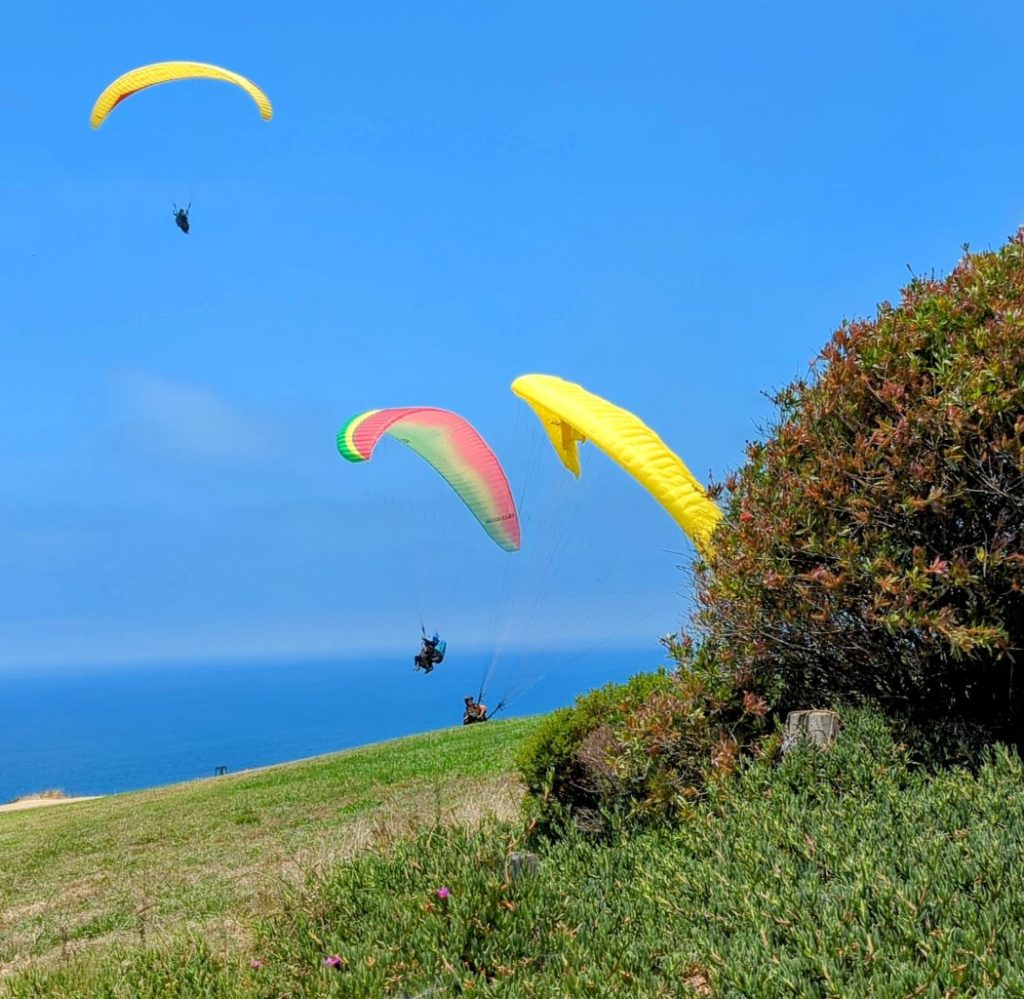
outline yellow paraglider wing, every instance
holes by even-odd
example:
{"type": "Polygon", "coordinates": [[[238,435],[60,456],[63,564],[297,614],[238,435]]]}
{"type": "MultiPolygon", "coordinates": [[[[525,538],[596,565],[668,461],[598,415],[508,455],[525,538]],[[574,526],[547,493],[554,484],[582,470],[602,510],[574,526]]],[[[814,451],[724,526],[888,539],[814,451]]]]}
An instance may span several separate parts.
{"type": "Polygon", "coordinates": [[[266,94],[248,79],[227,69],[205,63],[186,61],[170,61],[151,64],[133,70],[120,76],[102,92],[93,107],[90,121],[93,128],[98,128],[110,113],[121,101],[143,89],[167,82],[196,78],[221,80],[239,86],[255,101],[263,118],[270,121],[272,114],[272,106],[266,94]]]}
{"type": "Polygon", "coordinates": [[[711,535],[722,516],[721,510],[677,455],[669,449],[657,434],[633,414],[589,392],[580,386],[549,375],[532,374],[519,377],[512,384],[512,391],[530,405],[541,422],[563,464],[577,477],[580,473],[578,445],[589,439],[635,478],[661,503],[703,554],[707,553],[711,535]]]}

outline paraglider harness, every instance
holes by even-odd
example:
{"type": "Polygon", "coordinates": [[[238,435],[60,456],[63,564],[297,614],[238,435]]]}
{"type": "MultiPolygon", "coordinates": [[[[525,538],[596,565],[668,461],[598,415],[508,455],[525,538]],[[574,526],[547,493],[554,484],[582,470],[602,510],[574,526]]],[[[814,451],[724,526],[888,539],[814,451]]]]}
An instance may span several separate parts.
{"type": "Polygon", "coordinates": [[[432,637],[428,637],[424,630],[422,640],[422,649],[414,658],[414,669],[421,670],[429,674],[435,667],[443,661],[446,649],[446,641],[442,639],[435,633],[432,637]]]}
{"type": "Polygon", "coordinates": [[[474,700],[472,697],[467,695],[465,699],[465,711],[462,724],[467,725],[483,722],[487,722],[488,718],[486,705],[474,700]]]}
{"type": "Polygon", "coordinates": [[[496,707],[489,712],[486,706],[482,701],[485,691],[482,685],[475,701],[472,696],[467,695],[465,699],[466,707],[462,724],[467,725],[488,721],[506,707],[508,698],[502,698],[496,707]]]}
{"type": "Polygon", "coordinates": [[[176,205],[174,207],[174,215],[175,223],[184,234],[188,234],[190,226],[189,217],[190,204],[184,209],[178,209],[176,205]]]}

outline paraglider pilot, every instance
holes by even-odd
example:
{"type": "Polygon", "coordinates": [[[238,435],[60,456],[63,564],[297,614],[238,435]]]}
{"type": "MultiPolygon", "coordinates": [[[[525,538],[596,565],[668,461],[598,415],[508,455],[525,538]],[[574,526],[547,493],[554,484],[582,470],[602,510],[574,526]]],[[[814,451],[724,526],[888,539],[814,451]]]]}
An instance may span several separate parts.
{"type": "Polygon", "coordinates": [[[188,217],[190,205],[184,209],[178,209],[176,205],[174,207],[174,215],[175,223],[183,233],[188,234],[190,226],[188,217]]]}
{"type": "Polygon", "coordinates": [[[422,647],[420,651],[414,658],[414,669],[421,669],[428,674],[433,670],[434,666],[439,664],[443,661],[446,647],[446,643],[436,633],[429,637],[424,633],[422,639],[422,647]]]}
{"type": "Polygon", "coordinates": [[[482,703],[477,702],[468,694],[465,698],[465,713],[463,719],[463,724],[466,725],[487,721],[487,707],[482,703]]]}

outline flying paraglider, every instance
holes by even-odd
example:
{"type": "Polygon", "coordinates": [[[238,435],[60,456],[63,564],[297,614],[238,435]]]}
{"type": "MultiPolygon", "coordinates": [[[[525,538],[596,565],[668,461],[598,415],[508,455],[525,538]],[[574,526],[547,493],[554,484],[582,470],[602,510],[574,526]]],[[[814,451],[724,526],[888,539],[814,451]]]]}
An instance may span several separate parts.
{"type": "Polygon", "coordinates": [[[175,223],[182,232],[187,235],[190,228],[189,215],[190,205],[184,209],[180,209],[174,206],[174,215],[175,223]]]}
{"type": "MultiPolygon", "coordinates": [[[[442,476],[470,510],[492,540],[505,551],[514,552],[520,548],[520,527],[518,515],[506,476],[495,454],[475,429],[462,417],[450,411],[429,407],[407,407],[368,411],[351,418],[339,431],[336,442],[341,456],[355,463],[369,460],[381,438],[386,434],[401,442],[423,458],[442,476]]],[[[428,674],[444,659],[447,643],[436,634],[430,637],[423,630],[421,650],[414,658],[414,668],[428,674]]]]}
{"type": "Polygon", "coordinates": [[[590,440],[641,483],[662,505],[690,538],[702,554],[707,554],[712,534],[723,514],[720,509],[678,456],[670,450],[657,434],[633,414],[589,392],[579,385],[551,375],[531,374],[516,378],[510,388],[529,404],[542,424],[563,465],[576,476],[580,475],[578,444],[590,440]]]}
{"type": "Polygon", "coordinates": [[[435,666],[443,662],[446,650],[446,641],[440,638],[436,632],[429,637],[423,632],[421,650],[414,658],[414,669],[421,670],[426,674],[432,672],[435,666]]]}
{"type": "Polygon", "coordinates": [[[386,434],[400,441],[427,461],[448,483],[470,510],[490,537],[505,551],[514,552],[520,549],[520,523],[506,475],[493,451],[468,421],[454,412],[430,407],[411,407],[367,411],[352,418],[342,427],[337,436],[338,451],[350,462],[368,461],[382,436],[386,434]]]}
{"type": "Polygon", "coordinates": [[[97,99],[92,110],[90,122],[94,129],[100,127],[115,107],[127,98],[144,89],[168,82],[192,79],[214,79],[234,84],[244,90],[255,102],[263,119],[269,121],[272,117],[272,106],[266,94],[250,80],[229,70],[206,63],[187,61],[169,61],[146,65],[123,74],[106,87],[97,99]]]}

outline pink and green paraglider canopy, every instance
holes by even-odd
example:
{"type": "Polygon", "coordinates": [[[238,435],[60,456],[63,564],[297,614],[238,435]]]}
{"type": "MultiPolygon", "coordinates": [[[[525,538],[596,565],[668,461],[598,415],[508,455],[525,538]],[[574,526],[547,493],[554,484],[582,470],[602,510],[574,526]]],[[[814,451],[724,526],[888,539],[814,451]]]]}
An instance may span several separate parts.
{"type": "Polygon", "coordinates": [[[384,433],[402,442],[423,458],[439,472],[465,503],[493,540],[506,551],[517,551],[520,547],[520,525],[515,505],[506,476],[495,454],[471,424],[458,414],[442,409],[425,407],[371,410],[353,417],[342,427],[337,436],[337,446],[343,457],[352,462],[368,461],[384,433]]]}

